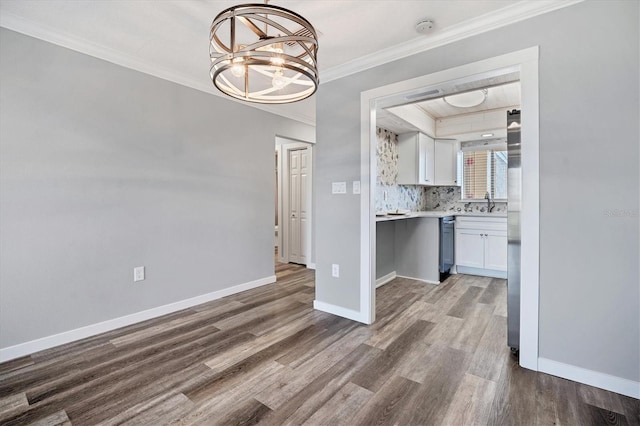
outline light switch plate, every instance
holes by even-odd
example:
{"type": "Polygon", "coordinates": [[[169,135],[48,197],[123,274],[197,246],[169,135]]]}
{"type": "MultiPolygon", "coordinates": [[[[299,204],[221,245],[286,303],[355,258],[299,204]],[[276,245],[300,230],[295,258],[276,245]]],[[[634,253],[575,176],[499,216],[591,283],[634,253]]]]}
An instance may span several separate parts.
{"type": "Polygon", "coordinates": [[[346,194],[346,182],[333,182],[332,185],[332,194],[346,194]]]}
{"type": "Polygon", "coordinates": [[[353,194],[360,194],[361,192],[361,186],[360,181],[353,181],[352,184],[352,190],[353,194]]]}
{"type": "Polygon", "coordinates": [[[337,278],[338,276],[339,278],[339,264],[332,264],[332,276],[337,278]]]}

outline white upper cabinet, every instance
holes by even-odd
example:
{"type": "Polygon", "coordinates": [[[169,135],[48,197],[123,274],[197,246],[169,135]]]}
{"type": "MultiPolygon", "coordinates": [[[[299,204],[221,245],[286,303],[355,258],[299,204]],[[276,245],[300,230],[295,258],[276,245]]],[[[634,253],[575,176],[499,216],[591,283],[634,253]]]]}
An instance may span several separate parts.
{"type": "Polygon", "coordinates": [[[398,184],[405,185],[414,185],[451,186],[456,185],[458,142],[454,140],[436,140],[419,132],[398,135],[398,184]]]}
{"type": "Polygon", "coordinates": [[[434,148],[435,174],[434,179],[436,185],[449,186],[454,186],[458,185],[457,180],[457,168],[458,164],[457,160],[459,149],[459,143],[457,140],[449,139],[435,139],[434,144],[434,148]]]}
{"type": "Polygon", "coordinates": [[[434,185],[434,139],[422,133],[417,132],[399,135],[398,140],[398,184],[411,185],[434,185]]]}

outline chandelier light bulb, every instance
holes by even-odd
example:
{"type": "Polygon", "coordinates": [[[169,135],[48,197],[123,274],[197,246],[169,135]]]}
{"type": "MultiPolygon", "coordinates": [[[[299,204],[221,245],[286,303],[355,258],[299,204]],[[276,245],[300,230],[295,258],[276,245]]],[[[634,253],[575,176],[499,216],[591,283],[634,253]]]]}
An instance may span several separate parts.
{"type": "Polygon", "coordinates": [[[285,62],[285,60],[281,57],[272,57],[271,60],[270,60],[273,65],[278,66],[282,66],[285,62]]]}
{"type": "Polygon", "coordinates": [[[243,76],[245,71],[243,66],[241,62],[243,61],[241,60],[236,60],[240,58],[236,58],[235,60],[234,58],[233,64],[231,68],[231,72],[233,76],[237,77],[241,77],[243,76]]]}
{"type": "Polygon", "coordinates": [[[283,73],[282,69],[279,69],[274,72],[274,76],[272,82],[273,87],[277,89],[281,89],[282,88],[286,85],[287,81],[284,76],[283,73]]]}

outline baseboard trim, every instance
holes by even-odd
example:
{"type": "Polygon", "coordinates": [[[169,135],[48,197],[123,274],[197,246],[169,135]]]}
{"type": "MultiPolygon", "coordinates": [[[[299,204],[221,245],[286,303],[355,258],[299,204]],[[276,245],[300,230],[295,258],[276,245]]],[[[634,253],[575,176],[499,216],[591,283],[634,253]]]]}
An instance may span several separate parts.
{"type": "Polygon", "coordinates": [[[460,266],[456,266],[456,273],[460,274],[464,274],[482,276],[490,277],[494,278],[507,279],[507,271],[502,271],[486,269],[470,267],[460,266]]]}
{"type": "Polygon", "coordinates": [[[306,264],[307,269],[317,270],[316,269],[316,264],[311,262],[310,262],[306,264]]]}
{"type": "Polygon", "coordinates": [[[431,284],[437,285],[440,284],[440,281],[436,281],[428,280],[423,279],[414,277],[399,275],[395,276],[398,278],[402,278],[419,281],[426,283],[431,284]]]}
{"type": "Polygon", "coordinates": [[[191,298],[120,317],[68,331],[0,349],[0,363],[57,346],[75,341],[126,326],[161,316],[244,291],[276,282],[276,276],[273,275],[256,280],[191,298]]]}
{"type": "Polygon", "coordinates": [[[397,277],[396,272],[397,271],[393,271],[377,279],[376,280],[376,288],[378,288],[388,283],[397,277]]]}
{"type": "Polygon", "coordinates": [[[637,382],[604,373],[594,371],[544,358],[538,358],[538,371],[592,386],[624,395],[638,399],[640,399],[640,382],[637,382]]]}
{"type": "Polygon", "coordinates": [[[314,309],[335,315],[363,323],[367,321],[363,321],[361,312],[349,309],[335,305],[315,300],[314,299],[313,305],[314,309]]]}

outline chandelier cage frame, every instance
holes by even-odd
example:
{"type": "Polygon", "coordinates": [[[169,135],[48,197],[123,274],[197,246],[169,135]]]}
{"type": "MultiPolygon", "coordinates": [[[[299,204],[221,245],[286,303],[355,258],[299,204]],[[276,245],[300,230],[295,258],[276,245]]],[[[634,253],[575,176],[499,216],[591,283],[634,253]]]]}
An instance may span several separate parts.
{"type": "Polygon", "coordinates": [[[306,19],[296,13],[281,7],[265,4],[242,4],[223,10],[213,20],[210,32],[210,76],[213,83],[220,91],[234,98],[250,102],[268,104],[279,104],[299,101],[307,98],[315,93],[319,84],[317,65],[318,40],[316,30],[306,19]],[[260,28],[259,24],[264,24],[264,30],[260,28]],[[270,35],[269,30],[273,31],[276,35],[270,35]]]}

